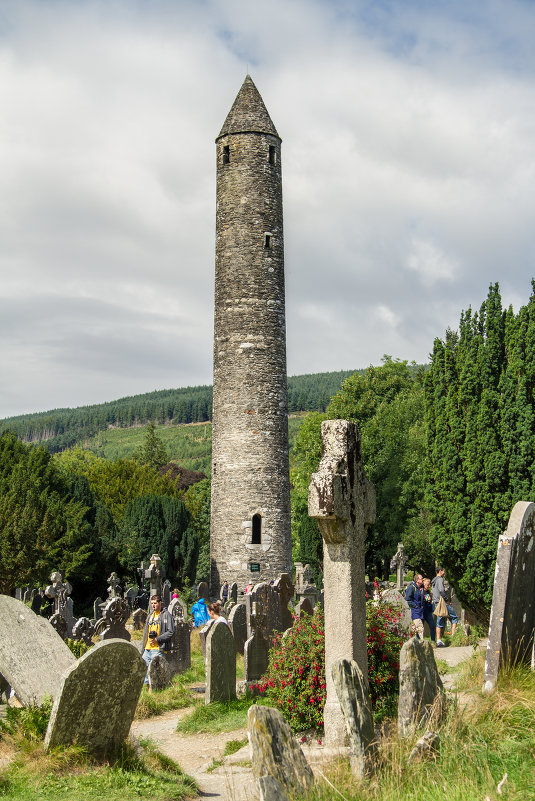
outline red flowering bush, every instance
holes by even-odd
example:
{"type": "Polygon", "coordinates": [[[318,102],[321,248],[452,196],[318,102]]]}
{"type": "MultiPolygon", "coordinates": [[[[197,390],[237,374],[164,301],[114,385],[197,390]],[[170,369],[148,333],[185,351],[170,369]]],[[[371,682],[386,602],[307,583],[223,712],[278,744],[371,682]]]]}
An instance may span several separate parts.
{"type": "MultiPolygon", "coordinates": [[[[323,728],[323,709],[326,701],[324,614],[319,605],[313,615],[294,620],[293,628],[284,636],[276,635],[270,652],[268,669],[256,688],[265,701],[281,711],[293,730],[298,731],[323,728]]],[[[402,645],[407,636],[399,626],[400,615],[396,608],[387,604],[376,604],[370,601],[366,604],[367,614],[367,641],[370,694],[375,718],[379,719],[394,711],[398,692],[399,654],[402,645]]]]}
{"type": "Polygon", "coordinates": [[[306,615],[301,619],[296,619],[292,628],[283,637],[279,634],[275,636],[270,652],[268,669],[257,687],[262,697],[266,699],[270,705],[280,710],[294,731],[323,728],[323,710],[326,698],[325,671],[325,646],[323,610],[318,605],[313,616],[306,615]]]}

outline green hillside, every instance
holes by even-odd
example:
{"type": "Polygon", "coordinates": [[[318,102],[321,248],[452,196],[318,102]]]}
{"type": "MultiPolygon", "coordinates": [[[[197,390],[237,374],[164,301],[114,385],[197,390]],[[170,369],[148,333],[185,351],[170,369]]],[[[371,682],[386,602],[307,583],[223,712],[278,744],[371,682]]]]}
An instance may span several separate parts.
{"type": "MultiPolygon", "coordinates": [[[[111,437],[109,447],[113,449],[116,443],[111,432],[120,429],[132,429],[139,432],[151,420],[155,425],[175,427],[187,423],[205,423],[211,420],[212,408],[212,386],[198,386],[167,390],[161,390],[95,405],[51,410],[46,412],[15,416],[0,421],[0,432],[9,429],[25,442],[42,442],[52,454],[78,444],[88,448],[88,443],[97,443],[97,447],[108,447],[108,435],[111,437]]],[[[356,371],[339,371],[326,373],[308,374],[288,378],[288,398],[290,414],[311,411],[325,411],[330,399],[340,388],[343,381],[356,371]]],[[[125,447],[130,448],[130,438],[128,443],[125,447]]]]}

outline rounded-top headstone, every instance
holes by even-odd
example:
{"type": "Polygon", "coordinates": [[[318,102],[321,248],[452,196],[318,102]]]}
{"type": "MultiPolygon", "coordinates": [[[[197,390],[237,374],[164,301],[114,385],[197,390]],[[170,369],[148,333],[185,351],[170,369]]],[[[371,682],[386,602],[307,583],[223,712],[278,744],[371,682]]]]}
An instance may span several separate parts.
{"type": "Polygon", "coordinates": [[[146,665],[136,647],[128,641],[117,639],[99,642],[64,672],[53,706],[45,739],[45,749],[60,745],[79,744],[92,753],[105,754],[122,744],[128,735],[147,670],[146,665]]]}
{"type": "Polygon", "coordinates": [[[10,684],[20,702],[26,705],[41,704],[45,696],[55,698],[64,671],[76,662],[76,658],[46,618],[37,615],[23,603],[12,597],[0,595],[0,672],[10,684]]]}

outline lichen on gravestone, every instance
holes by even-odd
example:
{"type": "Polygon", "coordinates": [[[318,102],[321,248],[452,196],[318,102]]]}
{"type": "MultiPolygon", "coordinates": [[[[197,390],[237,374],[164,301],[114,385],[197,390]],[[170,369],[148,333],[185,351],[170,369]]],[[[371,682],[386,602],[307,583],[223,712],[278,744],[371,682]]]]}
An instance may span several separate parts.
{"type": "Polygon", "coordinates": [[[420,642],[417,637],[413,637],[402,645],[400,656],[398,715],[398,731],[401,737],[411,734],[423,720],[438,720],[442,715],[444,708],[444,695],[442,682],[439,675],[432,646],[429,641],[420,642]]]}
{"type": "Polygon", "coordinates": [[[354,660],[341,659],[336,661],[332,666],[332,678],[345,720],[350,749],[350,762],[353,775],[359,779],[373,772],[377,746],[368,683],[358,665],[354,660]]]}

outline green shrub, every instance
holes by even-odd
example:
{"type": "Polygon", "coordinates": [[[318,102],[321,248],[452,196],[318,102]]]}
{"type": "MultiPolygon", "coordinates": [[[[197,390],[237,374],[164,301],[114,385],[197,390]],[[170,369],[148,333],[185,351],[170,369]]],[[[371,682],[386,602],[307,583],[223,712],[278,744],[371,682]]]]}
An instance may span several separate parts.
{"type": "Polygon", "coordinates": [[[4,731],[10,734],[18,734],[28,741],[36,741],[43,740],[46,732],[51,712],[52,702],[51,698],[45,698],[40,706],[36,705],[30,705],[23,707],[15,707],[7,706],[4,720],[0,722],[0,731],[4,731]]]}
{"type": "Polygon", "coordinates": [[[66,644],[74,655],[79,658],[85,654],[93,646],[87,644],[80,640],[74,640],[66,637],[65,642],[66,644]]]}
{"type": "MultiPolygon", "coordinates": [[[[323,711],[326,698],[324,616],[322,608],[317,607],[313,616],[305,616],[301,619],[296,619],[293,627],[286,636],[276,635],[270,652],[268,670],[255,687],[264,701],[280,710],[294,731],[323,728],[323,711]]],[[[407,637],[399,625],[400,613],[397,608],[383,603],[375,604],[370,600],[366,606],[368,669],[371,701],[375,719],[379,720],[395,711],[398,691],[399,655],[402,644],[407,637]]]]}

